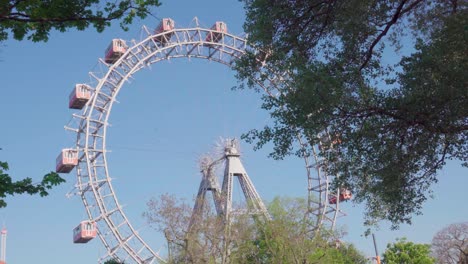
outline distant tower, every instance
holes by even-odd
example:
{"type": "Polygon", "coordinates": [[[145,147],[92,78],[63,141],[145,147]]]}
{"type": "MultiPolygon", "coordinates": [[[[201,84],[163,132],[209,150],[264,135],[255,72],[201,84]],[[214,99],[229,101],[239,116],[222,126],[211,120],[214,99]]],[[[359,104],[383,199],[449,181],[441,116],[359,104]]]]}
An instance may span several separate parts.
{"type": "Polygon", "coordinates": [[[6,264],[6,244],[7,234],[7,230],[4,226],[3,229],[1,231],[1,242],[0,259],[0,264],[6,264]]]}
{"type": "Polygon", "coordinates": [[[200,184],[199,189],[192,216],[189,225],[189,230],[191,230],[193,226],[201,215],[205,208],[206,198],[207,192],[211,192],[214,203],[216,209],[217,215],[221,216],[223,214],[221,190],[219,183],[214,171],[217,164],[222,161],[222,158],[215,161],[212,161],[210,157],[206,156],[201,160],[200,164],[202,176],[202,180],[200,184]]]}

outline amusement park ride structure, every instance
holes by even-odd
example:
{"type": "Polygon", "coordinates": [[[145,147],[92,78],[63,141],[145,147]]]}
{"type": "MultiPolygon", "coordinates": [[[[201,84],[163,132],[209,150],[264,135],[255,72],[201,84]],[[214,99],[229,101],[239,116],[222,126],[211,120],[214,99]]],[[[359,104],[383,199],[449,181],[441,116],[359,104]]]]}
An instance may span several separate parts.
{"type": "MultiPolygon", "coordinates": [[[[248,45],[246,37],[230,34],[224,22],[218,21],[210,28],[200,27],[196,18],[194,27],[177,28],[173,19],[164,18],[156,29],[152,31],[144,26],[143,30],[148,34],[139,41],[127,41],[120,39],[113,39],[105,52],[103,59],[99,59],[100,71],[90,73],[90,83],[75,85],[69,99],[69,107],[81,111],[74,114],[71,122],[65,126],[66,130],[76,133],[76,141],[73,147],[62,150],[57,160],[56,167],[57,172],[68,173],[75,169],[77,177],[74,194],[81,198],[87,213],[88,220],[81,222],[75,231],[74,241],[82,243],[97,235],[108,252],[98,261],[103,261],[111,257],[128,263],[163,263],[167,262],[153,250],[133,227],[123,211],[112,186],[108,168],[106,140],[110,114],[114,103],[121,88],[138,71],[152,64],[171,59],[182,58],[198,58],[220,63],[229,67],[234,66],[235,62],[248,51],[258,54],[258,58],[265,57],[265,53],[248,45]]],[[[351,198],[345,189],[332,191],[330,183],[333,177],[323,169],[326,165],[326,159],[321,158],[319,146],[310,146],[304,140],[304,135],[297,133],[297,139],[303,151],[307,180],[309,217],[315,224],[310,230],[317,231],[325,226],[328,231],[334,228],[337,217],[344,214],[340,208],[340,202],[351,198]]],[[[232,176],[238,176],[244,195],[253,202],[256,212],[269,218],[268,214],[243,167],[235,146],[230,147],[223,158],[226,164],[222,192],[229,194],[232,190],[232,176]]],[[[261,68],[261,75],[252,79],[268,96],[275,97],[285,92],[277,85],[285,79],[288,75],[271,72],[268,68],[261,68]]],[[[209,168],[204,173],[200,189],[202,193],[210,188],[218,188],[210,176],[209,168]]],[[[229,198],[218,204],[218,212],[228,216],[230,212],[229,198]]],[[[321,142],[330,142],[330,135],[324,133],[320,136],[321,142]]],[[[334,151],[329,143],[327,151],[334,151]]]]}
{"type": "Polygon", "coordinates": [[[206,203],[206,198],[207,192],[212,192],[213,201],[218,216],[222,217],[225,224],[229,225],[233,216],[234,218],[236,214],[258,216],[264,221],[270,220],[270,216],[263,202],[255,188],[240,159],[239,144],[237,140],[233,139],[228,139],[223,141],[223,155],[218,159],[213,161],[208,156],[201,160],[201,167],[202,179],[196,199],[188,230],[191,230],[193,226],[200,217],[204,210],[206,203]],[[234,178],[237,178],[245,199],[245,203],[244,208],[233,208],[233,194],[234,178]],[[224,161],[224,172],[222,188],[219,187],[218,178],[215,174],[215,168],[224,161]]]}

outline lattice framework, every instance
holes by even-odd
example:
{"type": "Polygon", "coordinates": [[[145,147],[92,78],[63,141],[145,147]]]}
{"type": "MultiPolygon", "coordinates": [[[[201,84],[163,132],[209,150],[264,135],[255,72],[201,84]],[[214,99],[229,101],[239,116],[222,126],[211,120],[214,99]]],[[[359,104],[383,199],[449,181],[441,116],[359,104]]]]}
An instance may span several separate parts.
{"type": "MultiPolygon", "coordinates": [[[[119,202],[112,186],[108,169],[106,139],[109,117],[117,96],[123,85],[131,80],[134,73],[154,63],[177,58],[195,58],[204,59],[216,62],[232,67],[237,59],[253,48],[248,46],[246,36],[238,36],[228,33],[222,33],[221,42],[205,42],[206,35],[214,31],[197,25],[189,28],[179,28],[156,35],[152,35],[146,27],[142,27],[147,35],[140,41],[131,40],[131,45],[125,54],[114,64],[107,64],[100,58],[99,63],[99,69],[89,73],[90,79],[88,85],[92,87],[93,95],[91,99],[81,112],[73,115],[72,121],[64,128],[77,134],[75,145],[79,152],[79,162],[76,168],[77,181],[75,194],[80,196],[90,220],[97,223],[99,237],[107,250],[107,254],[100,261],[112,256],[127,263],[148,263],[165,262],[157,253],[150,248],[127,218],[119,202]],[[154,36],[163,36],[169,41],[164,44],[159,43],[154,40],[154,36]]],[[[313,229],[318,230],[322,225],[324,221],[334,227],[336,219],[341,213],[339,202],[335,205],[328,204],[328,197],[331,193],[329,187],[331,177],[322,170],[324,161],[319,158],[316,148],[311,148],[302,139],[302,135],[298,133],[299,142],[304,149],[312,149],[311,153],[304,151],[304,158],[308,183],[309,211],[316,224],[313,229]]],[[[264,68],[262,73],[255,81],[268,96],[277,96],[282,93],[275,84],[288,77],[284,74],[274,74],[264,68]]]]}

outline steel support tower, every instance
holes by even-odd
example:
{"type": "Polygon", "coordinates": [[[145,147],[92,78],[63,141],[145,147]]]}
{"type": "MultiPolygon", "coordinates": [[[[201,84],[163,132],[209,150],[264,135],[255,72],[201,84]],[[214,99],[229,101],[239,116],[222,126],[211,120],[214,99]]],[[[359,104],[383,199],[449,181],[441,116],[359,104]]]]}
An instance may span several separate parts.
{"type": "Polygon", "coordinates": [[[223,217],[225,224],[229,225],[233,214],[238,215],[246,214],[254,216],[259,216],[265,220],[269,220],[270,216],[266,208],[247,173],[240,159],[240,155],[237,147],[238,141],[234,139],[229,139],[224,142],[222,157],[214,161],[209,158],[205,158],[201,162],[202,181],[201,181],[189,227],[189,231],[200,217],[205,207],[206,199],[206,194],[211,191],[216,211],[218,216],[223,217]],[[245,198],[246,204],[244,208],[233,209],[233,197],[234,176],[238,179],[243,194],[245,198]],[[219,187],[218,179],[215,173],[215,168],[222,162],[224,162],[224,174],[222,188],[219,187]]]}
{"type": "Polygon", "coordinates": [[[224,150],[225,167],[222,187],[223,203],[224,215],[225,223],[229,223],[232,214],[244,214],[257,215],[263,217],[265,221],[270,219],[270,216],[265,206],[248,175],[240,159],[240,154],[238,150],[238,144],[237,140],[227,140],[224,150]],[[245,210],[234,210],[232,200],[234,177],[237,177],[241,188],[247,203],[245,210]]]}

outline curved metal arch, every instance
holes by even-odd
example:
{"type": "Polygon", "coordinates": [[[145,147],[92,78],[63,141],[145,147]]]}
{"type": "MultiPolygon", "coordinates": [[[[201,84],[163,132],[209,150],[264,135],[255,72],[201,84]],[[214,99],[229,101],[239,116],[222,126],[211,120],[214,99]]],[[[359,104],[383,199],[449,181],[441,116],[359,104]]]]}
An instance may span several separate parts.
{"type": "MultiPolygon", "coordinates": [[[[104,259],[110,256],[115,257],[128,263],[145,263],[166,262],[147,245],[130,223],[124,213],[112,186],[107,165],[106,151],[106,137],[109,117],[112,107],[121,88],[125,82],[129,81],[134,73],[143,68],[159,61],[180,58],[199,58],[214,61],[232,67],[236,60],[242,56],[249,47],[245,38],[226,33],[222,37],[220,42],[207,42],[204,37],[214,30],[197,27],[177,29],[159,34],[153,35],[144,27],[149,36],[138,42],[133,41],[133,45],[111,66],[100,59],[100,66],[107,68],[107,72],[101,75],[94,72],[90,72],[91,79],[94,83],[93,96],[81,113],[72,115],[76,124],[65,128],[77,133],[76,146],[80,153],[79,162],[77,168],[77,194],[80,195],[90,220],[96,222],[98,226],[98,234],[108,252],[104,259]],[[153,40],[157,36],[165,36],[169,42],[163,44],[153,40]]],[[[322,162],[316,153],[313,147],[311,153],[304,152],[308,181],[309,205],[310,213],[315,219],[315,229],[319,229],[322,225],[323,220],[331,221],[333,227],[339,212],[339,202],[334,207],[328,203],[328,192],[329,178],[320,168],[322,162]],[[314,168],[318,174],[315,178],[311,173],[314,168]],[[313,198],[315,192],[318,202],[313,198]],[[311,157],[315,160],[312,165],[311,157]]],[[[281,80],[281,76],[267,75],[267,78],[260,78],[254,81],[270,96],[281,93],[274,84],[281,80]]],[[[307,143],[300,141],[301,147],[307,148],[307,143]]]]}

